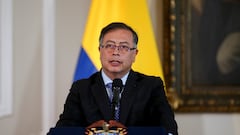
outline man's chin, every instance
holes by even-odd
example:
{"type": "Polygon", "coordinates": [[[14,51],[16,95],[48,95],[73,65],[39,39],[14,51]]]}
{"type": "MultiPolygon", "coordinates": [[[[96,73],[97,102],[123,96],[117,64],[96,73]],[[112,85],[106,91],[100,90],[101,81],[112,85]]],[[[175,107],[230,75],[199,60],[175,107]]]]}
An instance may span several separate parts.
{"type": "Polygon", "coordinates": [[[112,73],[121,73],[123,71],[118,67],[111,67],[110,69],[109,67],[109,71],[112,73]]]}

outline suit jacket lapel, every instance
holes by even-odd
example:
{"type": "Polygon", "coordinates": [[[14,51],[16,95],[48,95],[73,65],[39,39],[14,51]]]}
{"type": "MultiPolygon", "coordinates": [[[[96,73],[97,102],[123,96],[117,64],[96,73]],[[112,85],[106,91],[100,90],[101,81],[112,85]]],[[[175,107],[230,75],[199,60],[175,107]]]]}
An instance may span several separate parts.
{"type": "Polygon", "coordinates": [[[96,99],[96,102],[99,107],[100,110],[105,120],[110,120],[111,118],[111,109],[109,100],[103,80],[100,73],[99,73],[96,78],[91,88],[91,90],[95,99],[96,99]]]}
{"type": "Polygon", "coordinates": [[[137,92],[137,84],[136,80],[137,78],[134,72],[131,70],[129,74],[129,77],[128,77],[126,85],[122,94],[121,100],[120,115],[120,122],[124,124],[125,124],[130,110],[134,100],[134,98],[137,92]]]}

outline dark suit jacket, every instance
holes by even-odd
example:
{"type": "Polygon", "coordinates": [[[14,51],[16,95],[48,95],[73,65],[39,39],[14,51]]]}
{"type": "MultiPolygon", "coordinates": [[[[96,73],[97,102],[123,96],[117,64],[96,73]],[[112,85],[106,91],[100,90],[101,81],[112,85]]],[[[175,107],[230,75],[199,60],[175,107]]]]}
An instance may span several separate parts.
{"type": "MultiPolygon", "coordinates": [[[[177,134],[177,126],[176,122],[174,118],[174,114],[169,104],[165,95],[164,86],[162,81],[159,77],[147,76],[137,72],[131,70],[128,77],[124,90],[121,97],[120,106],[120,122],[126,126],[160,126],[165,127],[167,131],[172,133],[177,134]]],[[[81,80],[74,82],[71,88],[65,104],[63,113],[61,114],[56,126],[80,126],[85,127],[99,120],[110,120],[112,115],[111,112],[111,108],[109,100],[103,80],[100,72],[96,72],[98,73],[93,74],[90,78],[81,80]]]]}

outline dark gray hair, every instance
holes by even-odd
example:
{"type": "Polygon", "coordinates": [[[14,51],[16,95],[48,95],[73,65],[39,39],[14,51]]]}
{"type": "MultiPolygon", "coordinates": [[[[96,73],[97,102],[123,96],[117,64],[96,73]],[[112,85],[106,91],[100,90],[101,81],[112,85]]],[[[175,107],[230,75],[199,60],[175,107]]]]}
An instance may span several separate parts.
{"type": "Polygon", "coordinates": [[[138,36],[137,34],[131,27],[124,23],[120,22],[114,22],[112,23],[111,23],[103,28],[101,31],[99,39],[99,43],[101,44],[102,40],[106,33],[108,33],[110,31],[118,29],[123,29],[131,31],[133,36],[133,42],[135,45],[136,48],[137,46],[138,40],[138,36]]]}

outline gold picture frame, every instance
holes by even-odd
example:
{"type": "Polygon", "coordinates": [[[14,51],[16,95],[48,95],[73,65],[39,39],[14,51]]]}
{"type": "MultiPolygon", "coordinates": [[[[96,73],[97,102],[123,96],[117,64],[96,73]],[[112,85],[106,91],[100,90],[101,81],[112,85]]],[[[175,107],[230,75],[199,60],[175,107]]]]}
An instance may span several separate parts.
{"type": "MultiPolygon", "coordinates": [[[[193,0],[164,0],[164,45],[163,50],[164,54],[163,60],[166,88],[169,101],[176,112],[240,112],[240,76],[236,76],[233,80],[227,82],[225,75],[219,75],[214,61],[218,47],[215,47],[209,38],[217,38],[218,33],[211,34],[212,31],[219,29],[214,27],[219,25],[216,23],[224,21],[218,21],[219,18],[211,18],[211,16],[214,12],[204,13],[207,11],[201,11],[201,15],[197,14],[198,6],[195,10],[194,4],[203,7],[207,0],[203,3],[193,3],[193,0]],[[211,55],[210,51],[214,50],[215,49],[211,55]],[[207,19],[203,17],[209,17],[207,19]],[[203,37],[207,38],[209,39],[204,39],[203,37]]],[[[215,11],[219,11],[218,7],[212,8],[215,3],[210,3],[210,7],[215,11]]],[[[207,10],[206,8],[202,8],[199,10],[207,10]]],[[[228,77],[230,78],[237,74],[237,73],[228,77]]],[[[223,30],[222,26],[220,30],[223,30]]]]}

